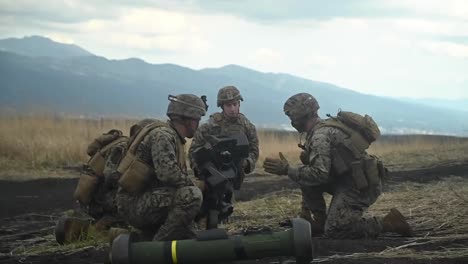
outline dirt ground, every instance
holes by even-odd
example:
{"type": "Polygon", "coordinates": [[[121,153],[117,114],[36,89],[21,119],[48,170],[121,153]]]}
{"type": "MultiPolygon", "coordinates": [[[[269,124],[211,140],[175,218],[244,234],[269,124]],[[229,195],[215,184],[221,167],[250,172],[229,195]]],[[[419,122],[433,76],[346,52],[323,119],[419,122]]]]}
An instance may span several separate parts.
{"type": "MultiPolygon", "coordinates": [[[[53,178],[18,182],[12,181],[0,181],[0,263],[103,263],[107,262],[108,250],[105,245],[88,246],[81,248],[65,248],[57,247],[58,251],[50,251],[31,253],[27,249],[53,239],[53,230],[56,221],[65,211],[75,207],[71,196],[78,179],[65,179],[53,178]]],[[[449,246],[454,250],[468,248],[468,236],[458,238],[455,242],[449,239],[425,242],[421,239],[412,244],[409,240],[394,236],[386,236],[376,240],[357,240],[350,241],[344,240],[314,239],[315,254],[318,262],[335,263],[468,263],[468,255],[435,256],[428,258],[407,257],[406,255],[391,257],[385,257],[380,254],[367,254],[371,252],[384,252],[388,249],[406,247],[411,250],[422,255],[430,255],[431,251],[449,246]]],[[[386,188],[405,181],[411,181],[430,184],[446,177],[453,176],[468,177],[468,161],[459,163],[443,164],[435,167],[423,168],[407,171],[397,171],[391,172],[392,177],[386,188]]],[[[281,190],[296,189],[296,185],[285,177],[266,175],[254,175],[247,177],[241,190],[236,196],[237,201],[249,201],[281,190]]],[[[239,262],[240,263],[279,263],[279,259],[265,259],[261,261],[239,262]]],[[[287,260],[281,260],[285,263],[292,263],[287,260]]]]}

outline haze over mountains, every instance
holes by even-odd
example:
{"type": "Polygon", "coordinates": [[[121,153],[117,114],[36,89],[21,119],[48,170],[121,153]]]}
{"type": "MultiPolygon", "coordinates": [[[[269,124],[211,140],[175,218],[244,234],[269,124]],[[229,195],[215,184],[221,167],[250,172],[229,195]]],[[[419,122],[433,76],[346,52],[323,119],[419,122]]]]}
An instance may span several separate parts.
{"type": "Polygon", "coordinates": [[[17,110],[46,109],[50,111],[93,115],[140,116],[156,116],[163,117],[166,110],[168,94],[191,93],[208,95],[209,113],[216,111],[216,95],[219,88],[228,85],[236,85],[241,91],[245,100],[240,108],[258,127],[289,127],[289,121],[282,111],[284,101],[290,96],[299,92],[309,92],[317,98],[321,106],[320,115],[324,117],[328,113],[335,114],[340,109],[371,115],[379,124],[384,133],[423,133],[468,135],[468,111],[463,111],[464,104],[460,102],[460,107],[444,108],[444,104],[439,104],[435,107],[426,105],[422,102],[395,99],[364,94],[330,84],[305,79],[287,74],[275,73],[265,73],[235,65],[229,65],[219,68],[211,68],[196,70],[172,64],[149,64],[140,59],[112,60],[97,56],[78,46],[58,43],[42,37],[35,36],[18,39],[8,39],[0,40],[0,106],[17,110]]]}

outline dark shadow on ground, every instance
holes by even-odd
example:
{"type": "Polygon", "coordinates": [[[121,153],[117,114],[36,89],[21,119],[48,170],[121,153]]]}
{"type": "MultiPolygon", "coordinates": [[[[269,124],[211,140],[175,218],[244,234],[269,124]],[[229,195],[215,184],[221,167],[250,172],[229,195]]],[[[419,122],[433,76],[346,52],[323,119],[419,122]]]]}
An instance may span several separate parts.
{"type": "MultiPolygon", "coordinates": [[[[107,259],[107,250],[90,248],[70,254],[48,254],[36,256],[21,257],[9,254],[14,249],[20,247],[28,247],[40,242],[44,235],[52,234],[55,222],[63,210],[73,209],[74,205],[72,195],[78,179],[63,179],[54,178],[18,182],[12,181],[0,181],[0,263],[104,263],[107,259]]],[[[319,239],[315,241],[317,255],[322,257],[338,254],[351,254],[357,252],[377,252],[406,243],[405,239],[394,237],[386,237],[379,240],[363,240],[355,241],[319,239]]],[[[404,171],[391,172],[391,178],[389,185],[406,181],[411,181],[423,183],[440,180],[444,177],[455,176],[468,177],[468,162],[453,164],[447,164],[435,167],[404,171]]],[[[257,174],[247,177],[240,191],[236,195],[236,199],[240,201],[250,200],[272,192],[299,187],[286,177],[281,177],[257,174]]],[[[388,263],[395,264],[418,263],[428,263],[428,259],[388,258],[371,257],[373,258],[357,259],[348,258],[342,259],[324,259],[323,262],[330,263],[388,263]]],[[[468,257],[447,258],[441,257],[430,259],[429,263],[468,263],[468,257]]],[[[445,247],[443,243],[412,247],[413,250],[422,251],[429,251],[445,247]]],[[[278,263],[278,258],[259,261],[250,261],[240,263],[278,263]]]]}

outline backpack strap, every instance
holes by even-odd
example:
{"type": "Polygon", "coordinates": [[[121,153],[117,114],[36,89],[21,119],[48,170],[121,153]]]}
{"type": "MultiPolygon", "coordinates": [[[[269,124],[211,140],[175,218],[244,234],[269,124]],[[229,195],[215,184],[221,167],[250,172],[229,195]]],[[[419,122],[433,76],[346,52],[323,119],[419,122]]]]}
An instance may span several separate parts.
{"type": "Polygon", "coordinates": [[[169,125],[165,122],[161,121],[156,121],[152,123],[147,125],[137,132],[135,136],[130,139],[129,143],[128,152],[135,154],[138,146],[143,140],[146,135],[152,130],[159,127],[167,126],[169,125]]]}
{"type": "Polygon", "coordinates": [[[360,157],[370,145],[370,142],[364,138],[360,132],[348,126],[338,119],[334,117],[329,117],[331,118],[325,120],[321,122],[314,128],[314,132],[323,127],[330,127],[337,128],[348,136],[343,144],[348,150],[352,152],[353,155],[356,159],[360,157]]]}

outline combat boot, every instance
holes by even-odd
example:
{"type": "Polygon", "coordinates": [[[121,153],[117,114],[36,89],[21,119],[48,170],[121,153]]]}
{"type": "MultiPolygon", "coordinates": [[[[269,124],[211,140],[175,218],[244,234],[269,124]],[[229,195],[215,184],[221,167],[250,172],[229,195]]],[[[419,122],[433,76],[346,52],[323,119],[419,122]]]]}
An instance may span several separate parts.
{"type": "Polygon", "coordinates": [[[399,234],[403,236],[412,236],[413,234],[412,229],[408,223],[405,218],[396,208],[392,208],[388,214],[382,219],[382,224],[383,232],[393,232],[399,234]]]}
{"type": "Polygon", "coordinates": [[[122,226],[120,225],[124,224],[124,221],[123,220],[113,216],[107,215],[102,217],[98,220],[96,222],[94,225],[96,231],[102,232],[103,231],[108,230],[112,227],[122,226]]]}
{"type": "Polygon", "coordinates": [[[110,246],[112,247],[112,244],[115,238],[122,234],[128,234],[131,232],[127,229],[114,227],[111,227],[108,231],[108,237],[110,246]]]}
{"type": "Polygon", "coordinates": [[[59,244],[64,244],[86,239],[90,225],[90,220],[81,218],[64,216],[59,219],[56,226],[55,230],[55,234],[56,240],[59,244]]]}

